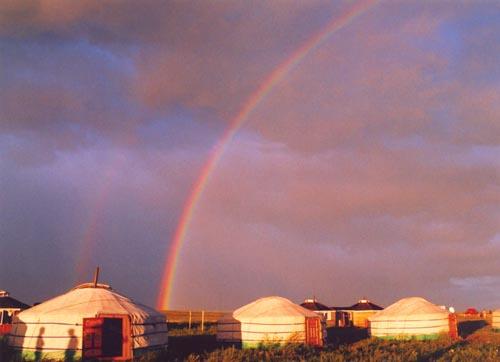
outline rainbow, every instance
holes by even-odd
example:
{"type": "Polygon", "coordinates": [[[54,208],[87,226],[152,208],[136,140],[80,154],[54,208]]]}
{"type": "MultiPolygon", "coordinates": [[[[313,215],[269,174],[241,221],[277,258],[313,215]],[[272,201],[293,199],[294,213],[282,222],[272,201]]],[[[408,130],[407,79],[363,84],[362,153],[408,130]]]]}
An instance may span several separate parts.
{"type": "Polygon", "coordinates": [[[370,0],[365,2],[360,2],[343,14],[340,18],[336,18],[331,21],[319,32],[302,45],[273,71],[262,83],[254,93],[250,96],[218,142],[213,148],[197,179],[195,184],[185,204],[169,250],[161,283],[157,304],[158,309],[168,309],[171,297],[179,255],[184,240],[198,202],[214,170],[231,140],[248,118],[251,113],[266,97],[281,80],[293,69],[313,50],[327,40],[330,36],[350,23],[375,5],[378,0],[370,0]]]}
{"type": "Polygon", "coordinates": [[[95,192],[95,196],[92,201],[91,211],[80,245],[80,249],[76,263],[74,279],[74,284],[88,281],[91,276],[88,269],[92,261],[95,262],[92,253],[96,248],[98,231],[99,231],[99,224],[102,219],[109,199],[109,195],[112,189],[114,180],[122,169],[124,164],[123,160],[117,160],[115,156],[110,163],[114,167],[107,167],[105,174],[101,178],[101,187],[95,192]]]}
{"type": "MultiPolygon", "coordinates": [[[[99,233],[99,225],[103,218],[108,204],[110,194],[114,185],[114,180],[116,180],[124,170],[126,165],[126,157],[118,150],[116,150],[108,156],[107,166],[104,172],[100,176],[100,187],[94,192],[94,196],[90,201],[90,209],[91,211],[79,243],[79,251],[77,254],[76,264],[73,281],[75,284],[88,281],[91,276],[90,272],[96,266],[94,252],[97,246],[97,237],[99,233]]],[[[137,121],[130,121],[125,126],[123,135],[112,140],[116,142],[129,145],[135,145],[138,140],[132,131],[137,124],[137,121]]]]}

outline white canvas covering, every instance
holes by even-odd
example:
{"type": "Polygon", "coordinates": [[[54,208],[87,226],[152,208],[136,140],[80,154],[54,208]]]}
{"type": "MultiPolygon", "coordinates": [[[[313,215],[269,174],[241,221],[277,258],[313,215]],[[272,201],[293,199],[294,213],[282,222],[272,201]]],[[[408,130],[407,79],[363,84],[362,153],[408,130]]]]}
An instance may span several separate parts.
{"type": "Polygon", "coordinates": [[[434,338],[445,333],[449,333],[449,312],[420,297],[410,297],[402,299],[383,310],[368,318],[370,322],[370,332],[372,336],[387,338],[419,338],[423,339],[430,338],[434,338]]]}
{"type": "Polygon", "coordinates": [[[220,319],[217,325],[217,340],[226,342],[241,343],[245,347],[255,346],[261,343],[284,343],[288,342],[299,343],[304,343],[306,340],[305,326],[306,318],[316,318],[320,317],[322,325],[321,332],[321,339],[326,336],[323,318],[317,314],[296,304],[285,298],[275,296],[259,299],[236,310],[232,313],[220,319]]]}
{"type": "Polygon", "coordinates": [[[150,308],[137,303],[111,290],[108,286],[100,285],[94,288],[92,283],[73,289],[66,293],[24,311],[14,317],[12,329],[9,339],[9,344],[16,349],[27,353],[36,351],[48,354],[74,349],[77,355],[81,355],[82,347],[83,318],[95,318],[102,314],[124,315],[130,318],[132,345],[133,350],[140,349],[165,348],[168,341],[167,326],[165,316],[150,308]]]}

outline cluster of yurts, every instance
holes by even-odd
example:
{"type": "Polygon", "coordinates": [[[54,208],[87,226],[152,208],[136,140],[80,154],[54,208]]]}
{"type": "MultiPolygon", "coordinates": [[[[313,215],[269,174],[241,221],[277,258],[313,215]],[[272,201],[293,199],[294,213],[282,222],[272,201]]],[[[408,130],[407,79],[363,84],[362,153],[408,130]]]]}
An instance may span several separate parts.
{"type": "MultiPolygon", "coordinates": [[[[262,343],[280,343],[295,342],[321,346],[326,340],[326,324],[325,311],[312,311],[294,303],[285,298],[275,296],[259,299],[236,310],[231,314],[218,321],[217,332],[217,340],[227,342],[240,343],[245,347],[255,347],[262,343]]],[[[385,309],[365,311],[369,333],[373,337],[392,339],[433,339],[446,334],[454,336],[457,331],[455,315],[446,309],[436,305],[420,297],[403,298],[385,309]]],[[[495,320],[494,313],[494,321],[500,329],[500,309],[495,320]]]]}
{"type": "MultiPolygon", "coordinates": [[[[110,358],[129,359],[148,351],[167,348],[168,340],[167,322],[165,315],[117,293],[108,286],[96,282],[79,285],[64,294],[17,313],[11,313],[11,326],[8,337],[9,345],[27,359],[50,358],[54,359],[83,358],[110,358]]],[[[322,346],[326,337],[326,317],[296,304],[285,298],[273,296],[259,299],[224,316],[217,322],[217,341],[235,343],[250,348],[265,343],[303,343],[322,346]]],[[[370,335],[374,337],[430,339],[453,332],[451,321],[456,319],[452,313],[419,297],[403,298],[386,308],[368,316],[370,335]]],[[[500,329],[500,310],[493,312],[493,329],[500,329]]],[[[0,307],[13,299],[0,300],[0,307]]]]}

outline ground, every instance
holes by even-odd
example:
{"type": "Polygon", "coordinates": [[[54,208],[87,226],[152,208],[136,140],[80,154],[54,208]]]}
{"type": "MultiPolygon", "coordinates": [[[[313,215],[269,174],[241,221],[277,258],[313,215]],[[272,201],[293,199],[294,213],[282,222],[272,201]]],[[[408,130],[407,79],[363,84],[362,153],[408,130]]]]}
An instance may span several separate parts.
{"type": "MultiPolygon", "coordinates": [[[[170,329],[169,346],[167,353],[147,355],[141,358],[140,362],[165,361],[315,361],[360,361],[496,361],[500,361],[500,334],[492,330],[490,325],[483,319],[460,318],[459,323],[459,339],[455,340],[445,337],[432,341],[386,341],[370,338],[366,330],[358,328],[328,328],[327,346],[323,348],[312,348],[304,346],[289,345],[284,347],[268,346],[251,350],[244,350],[231,346],[222,346],[217,343],[215,336],[215,327],[212,323],[205,325],[203,331],[195,324],[190,330],[185,324],[172,324],[170,329]]],[[[0,361],[5,362],[12,360],[10,352],[4,340],[0,340],[0,361]]]]}

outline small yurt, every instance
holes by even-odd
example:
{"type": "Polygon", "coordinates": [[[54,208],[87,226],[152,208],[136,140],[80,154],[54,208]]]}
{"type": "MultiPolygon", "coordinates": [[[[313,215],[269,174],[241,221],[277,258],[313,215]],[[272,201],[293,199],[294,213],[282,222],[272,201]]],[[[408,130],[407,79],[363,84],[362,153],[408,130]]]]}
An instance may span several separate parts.
{"type": "Polygon", "coordinates": [[[323,316],[327,322],[330,321],[335,320],[335,310],[333,310],[329,307],[320,302],[315,298],[311,298],[309,299],[305,299],[304,302],[299,305],[302,306],[302,307],[312,311],[323,316]]]}
{"type": "Polygon", "coordinates": [[[368,328],[369,324],[368,318],[383,309],[382,307],[376,304],[365,298],[359,300],[356,304],[346,308],[345,311],[349,314],[349,318],[352,326],[360,328],[368,328]]]}
{"type": "Polygon", "coordinates": [[[408,339],[412,338],[419,339],[434,339],[444,334],[450,334],[450,313],[447,311],[421,297],[411,297],[402,299],[368,318],[370,322],[370,336],[391,339],[408,339]]]}
{"type": "Polygon", "coordinates": [[[150,308],[134,302],[128,298],[119,294],[107,285],[95,282],[80,285],[64,294],[37,305],[20,313],[13,318],[11,332],[8,342],[10,346],[28,360],[55,359],[98,358],[128,360],[147,351],[165,349],[168,341],[167,326],[165,316],[150,308]]]}
{"type": "Polygon", "coordinates": [[[326,337],[326,332],[324,320],[321,316],[292,302],[288,299],[276,296],[259,299],[236,310],[232,313],[220,319],[217,325],[217,341],[241,344],[243,348],[253,348],[262,344],[287,343],[303,343],[318,346],[322,346],[326,337]]]}
{"type": "Polygon", "coordinates": [[[11,297],[7,291],[0,290],[0,335],[6,334],[10,332],[11,326],[11,322],[14,315],[25,309],[29,308],[29,305],[23,303],[16,299],[11,297]]]}

